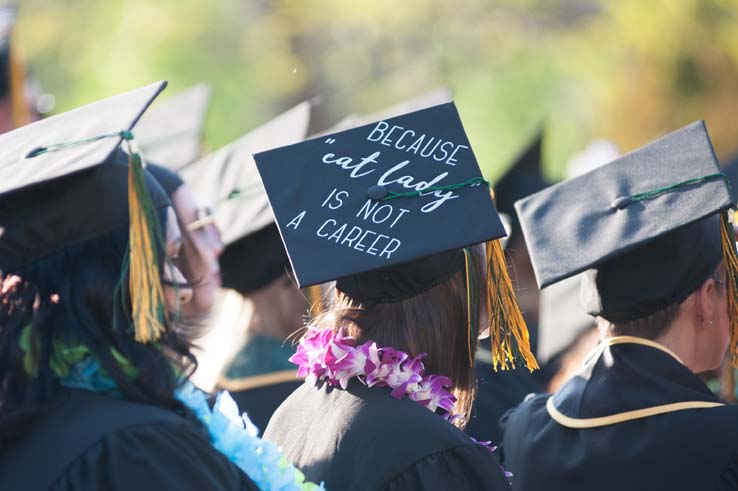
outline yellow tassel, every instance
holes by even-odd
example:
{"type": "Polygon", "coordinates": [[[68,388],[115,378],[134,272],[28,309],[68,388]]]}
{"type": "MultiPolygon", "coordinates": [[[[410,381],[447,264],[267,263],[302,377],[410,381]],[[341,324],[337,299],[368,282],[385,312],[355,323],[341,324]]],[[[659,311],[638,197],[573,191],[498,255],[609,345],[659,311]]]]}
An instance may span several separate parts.
{"type": "Polygon", "coordinates": [[[25,79],[25,68],[15,53],[14,45],[11,42],[9,57],[9,71],[10,85],[11,111],[14,127],[19,127],[28,124],[31,120],[29,107],[25,91],[26,86],[25,79]]]}
{"type": "Polygon", "coordinates": [[[531,351],[528,330],[519,307],[506,266],[503,249],[499,240],[487,242],[487,272],[488,286],[487,307],[490,323],[490,335],[493,366],[496,372],[499,368],[504,370],[517,368],[515,362],[518,357],[524,361],[526,367],[531,371],[539,368],[538,364],[531,351]]]}
{"type": "Polygon", "coordinates": [[[738,255],[736,251],[735,238],[732,224],[730,218],[733,210],[729,210],[721,215],[721,239],[723,252],[724,262],[726,268],[728,319],[729,317],[731,337],[729,348],[731,364],[732,367],[738,367],[738,255]]]}
{"type": "Polygon", "coordinates": [[[323,308],[322,291],[320,285],[314,285],[307,287],[307,293],[308,299],[310,306],[310,314],[313,318],[323,313],[323,308]]]}
{"type": "Polygon", "coordinates": [[[148,196],[143,176],[143,167],[139,156],[132,152],[129,143],[129,172],[128,191],[130,222],[129,238],[130,242],[130,252],[129,271],[132,314],[136,341],[143,343],[158,340],[165,329],[163,321],[165,314],[165,303],[155,239],[156,229],[151,228],[151,221],[155,219],[155,211],[150,203],[144,202],[148,196]]]}

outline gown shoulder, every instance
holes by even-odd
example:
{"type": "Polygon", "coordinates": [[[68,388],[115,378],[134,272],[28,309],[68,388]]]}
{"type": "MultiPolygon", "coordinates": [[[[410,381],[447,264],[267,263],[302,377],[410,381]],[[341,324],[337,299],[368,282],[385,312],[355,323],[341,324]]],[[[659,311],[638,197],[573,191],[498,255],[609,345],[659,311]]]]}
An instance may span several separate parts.
{"type": "Polygon", "coordinates": [[[180,423],[153,423],[126,428],[107,435],[89,447],[68,466],[50,488],[54,491],[74,491],[106,489],[111,491],[150,490],[164,491],[173,490],[201,490],[208,489],[249,491],[258,489],[249,478],[212,447],[206,435],[193,424],[184,421],[180,423]]]}

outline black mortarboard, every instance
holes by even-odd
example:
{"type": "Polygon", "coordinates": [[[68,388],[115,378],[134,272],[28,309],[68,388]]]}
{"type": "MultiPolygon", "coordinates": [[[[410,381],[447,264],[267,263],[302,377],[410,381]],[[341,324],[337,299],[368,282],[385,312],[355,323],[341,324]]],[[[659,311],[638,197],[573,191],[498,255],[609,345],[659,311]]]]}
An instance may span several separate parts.
{"type": "Polygon", "coordinates": [[[732,198],[725,177],[721,172],[704,123],[700,121],[667,135],[596,170],[546,189],[516,203],[517,209],[539,286],[544,287],[584,271],[582,295],[588,314],[601,316],[613,322],[624,322],[649,315],[669,305],[681,302],[705,281],[725,256],[731,279],[736,243],[725,235],[728,213],[723,213],[722,226],[717,214],[731,206],[732,198]]]}
{"type": "Polygon", "coordinates": [[[505,234],[453,103],[448,103],[401,116],[261,153],[254,156],[298,281],[301,287],[391,266],[498,238],[505,234]],[[456,185],[459,189],[441,189],[419,196],[418,192],[428,188],[434,189],[456,185]]]}
{"type": "Polygon", "coordinates": [[[542,171],[542,147],[543,133],[540,129],[535,135],[533,139],[516,159],[512,165],[503,176],[494,185],[495,204],[498,211],[510,217],[511,221],[511,237],[519,233],[519,224],[514,209],[514,203],[518,200],[548,187],[551,183],[544,178],[542,171]]]}
{"type": "Polygon", "coordinates": [[[203,131],[210,98],[210,87],[205,84],[199,84],[175,95],[157,102],[151,108],[142,118],[137,127],[136,138],[144,156],[148,161],[155,162],[174,170],[178,170],[193,162],[200,157],[202,148],[203,131]]]}
{"type": "Polygon", "coordinates": [[[144,171],[139,156],[129,148],[130,157],[118,147],[123,139],[129,143],[133,137],[131,131],[143,112],[167,84],[160,82],[30,124],[0,136],[0,262],[0,268],[7,274],[65,248],[105,234],[117,227],[128,224],[130,228],[129,276],[133,317],[137,340],[144,342],[156,339],[163,326],[155,321],[163,315],[163,296],[161,289],[156,232],[151,223],[154,210],[168,205],[168,198],[152,177],[144,171]]]}
{"type": "Polygon", "coordinates": [[[305,138],[309,124],[310,103],[303,102],[230,144],[190,165],[180,172],[197,197],[214,207],[215,218],[226,246],[220,260],[224,288],[234,288],[242,294],[261,288],[286,272],[290,265],[280,239],[271,209],[252,155],[256,152],[300,141],[305,138]]]}
{"type": "MultiPolygon", "coordinates": [[[[298,283],[302,287],[338,279],[336,287],[350,297],[367,304],[399,301],[424,291],[465,268],[466,246],[488,242],[504,236],[505,232],[491,198],[488,184],[482,176],[454,104],[448,103],[258,154],[255,159],[298,283]]],[[[498,278],[489,293],[510,284],[502,259],[498,278]]],[[[519,314],[511,287],[506,292],[509,307],[519,314]]],[[[525,331],[521,316],[515,332],[525,331]]],[[[498,349],[496,360],[502,356],[498,349]]]]}

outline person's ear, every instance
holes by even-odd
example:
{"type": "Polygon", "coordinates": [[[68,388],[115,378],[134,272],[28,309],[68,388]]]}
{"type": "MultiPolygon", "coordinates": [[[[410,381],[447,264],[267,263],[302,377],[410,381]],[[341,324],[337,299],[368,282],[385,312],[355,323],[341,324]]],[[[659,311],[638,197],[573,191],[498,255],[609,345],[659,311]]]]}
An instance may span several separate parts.
{"type": "Polygon", "coordinates": [[[717,285],[713,278],[709,277],[700,287],[695,298],[695,309],[701,326],[705,326],[712,323],[717,310],[715,291],[716,293],[717,285]]]}

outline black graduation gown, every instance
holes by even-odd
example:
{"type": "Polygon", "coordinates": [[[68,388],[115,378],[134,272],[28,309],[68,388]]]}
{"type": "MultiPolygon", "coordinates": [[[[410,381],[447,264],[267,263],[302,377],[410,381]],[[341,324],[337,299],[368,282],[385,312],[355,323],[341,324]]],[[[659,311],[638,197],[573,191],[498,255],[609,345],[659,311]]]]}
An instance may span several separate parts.
{"type": "Polygon", "coordinates": [[[528,394],[541,392],[542,388],[537,379],[536,374],[523,367],[512,370],[495,372],[492,366],[491,351],[480,348],[477,353],[476,371],[477,375],[477,394],[470,421],[466,429],[467,433],[478,440],[488,440],[496,444],[501,442],[502,434],[499,424],[499,420],[507,411],[521,403],[528,394]]]}
{"type": "Polygon", "coordinates": [[[249,491],[258,489],[245,474],[212,447],[205,432],[190,422],[169,411],[155,407],[112,398],[81,390],[65,391],[49,413],[40,420],[27,435],[8,451],[0,455],[0,488],[4,491],[83,491],[87,490],[126,491],[175,491],[232,490],[249,491]]]}
{"type": "Polygon", "coordinates": [[[222,377],[218,381],[219,388],[228,390],[236,401],[241,412],[245,412],[260,431],[264,430],[274,412],[289,395],[302,384],[302,379],[297,378],[297,367],[287,359],[295,352],[291,344],[277,339],[264,336],[249,336],[244,345],[222,377]]]}
{"type": "Polygon", "coordinates": [[[539,395],[524,402],[503,419],[504,435],[503,459],[507,468],[515,473],[515,490],[587,490],[610,491],[667,489],[671,491],[738,489],[738,406],[722,406],[676,410],[671,404],[688,402],[690,406],[715,406],[720,402],[691,371],[670,354],[650,346],[633,344],[631,339],[627,344],[604,345],[600,355],[590,360],[581,373],[563,386],[551,399],[546,395],[539,395]],[[656,407],[659,414],[617,422],[629,418],[627,412],[656,407]],[[612,417],[607,420],[592,420],[592,418],[612,417]]]}
{"type": "Polygon", "coordinates": [[[265,437],[281,446],[287,459],[304,472],[307,479],[313,482],[324,482],[327,490],[375,491],[452,490],[501,490],[510,488],[496,458],[488,449],[472,442],[466,434],[419,404],[406,398],[399,400],[392,398],[388,388],[369,388],[352,380],[346,390],[304,384],[289,396],[275,413],[266,430],[265,437]]]}

